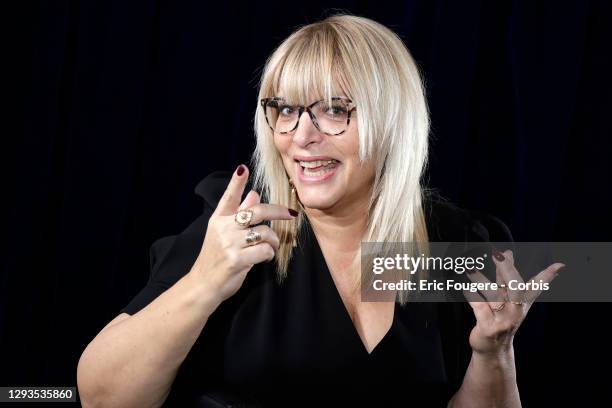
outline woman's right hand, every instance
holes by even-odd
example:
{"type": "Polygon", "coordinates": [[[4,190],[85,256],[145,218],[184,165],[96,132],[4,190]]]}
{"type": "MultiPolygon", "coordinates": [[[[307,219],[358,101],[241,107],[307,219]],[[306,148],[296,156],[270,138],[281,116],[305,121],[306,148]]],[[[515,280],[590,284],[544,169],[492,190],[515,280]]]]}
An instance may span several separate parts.
{"type": "Polygon", "coordinates": [[[240,204],[240,200],[248,179],[249,172],[246,166],[240,165],[234,173],[226,189],[209,221],[203,245],[192,270],[207,282],[219,304],[236,293],[243,283],[247,273],[255,264],[274,259],[275,254],[279,247],[279,237],[267,224],[257,225],[266,220],[291,220],[296,217],[290,213],[288,208],[280,205],[260,203],[260,198],[257,192],[251,190],[240,204]],[[253,216],[249,226],[261,235],[261,241],[254,245],[248,245],[245,238],[249,228],[241,226],[235,221],[236,212],[246,209],[253,210],[253,216]]]}

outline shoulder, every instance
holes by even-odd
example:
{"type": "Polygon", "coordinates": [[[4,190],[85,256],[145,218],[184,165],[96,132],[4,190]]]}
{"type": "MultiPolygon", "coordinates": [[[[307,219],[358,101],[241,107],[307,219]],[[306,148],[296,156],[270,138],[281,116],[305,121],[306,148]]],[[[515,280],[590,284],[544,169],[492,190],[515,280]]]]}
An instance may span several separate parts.
{"type": "Polygon", "coordinates": [[[463,241],[474,242],[486,241],[509,242],[513,241],[512,235],[506,224],[498,218],[492,215],[478,211],[474,211],[462,208],[450,202],[435,192],[427,192],[423,201],[424,214],[430,241],[459,242],[463,241]]]}
{"type": "MultiPolygon", "coordinates": [[[[512,242],[514,238],[506,224],[494,215],[462,208],[450,202],[435,192],[427,192],[423,201],[424,213],[429,236],[431,241],[444,241],[449,242],[472,241],[476,242],[481,241],[512,242]]],[[[232,176],[232,171],[220,170],[209,174],[198,183],[195,188],[195,193],[203,199],[205,208],[215,209],[232,176]]],[[[250,178],[244,192],[244,196],[252,187],[252,181],[250,178]]]]}
{"type": "Polygon", "coordinates": [[[232,173],[228,171],[215,171],[207,176],[198,183],[194,192],[204,200],[203,210],[190,224],[175,235],[168,236],[158,239],[151,245],[149,254],[150,260],[150,267],[148,283],[126,307],[120,311],[130,314],[134,314],[175,283],[190,270],[201,249],[209,220],[213,213],[231,177],[232,173]]]}
{"type": "MultiPolygon", "coordinates": [[[[494,215],[462,208],[450,202],[435,192],[427,192],[423,201],[424,213],[429,236],[431,241],[459,242],[464,241],[484,241],[513,242],[513,237],[506,224],[494,215]]],[[[195,193],[203,199],[205,208],[215,209],[232,176],[232,171],[220,170],[209,174],[198,183],[195,188],[195,193]]],[[[250,178],[244,192],[245,196],[252,187],[252,181],[250,178]]]]}

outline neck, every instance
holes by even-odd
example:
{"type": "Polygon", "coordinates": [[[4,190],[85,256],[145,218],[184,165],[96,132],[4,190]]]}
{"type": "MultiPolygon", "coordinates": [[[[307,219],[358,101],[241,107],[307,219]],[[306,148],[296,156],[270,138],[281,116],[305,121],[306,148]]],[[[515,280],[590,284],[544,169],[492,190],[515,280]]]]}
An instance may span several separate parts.
{"type": "Polygon", "coordinates": [[[335,251],[346,252],[353,252],[360,249],[362,238],[366,232],[368,217],[368,203],[367,198],[370,195],[365,194],[359,199],[353,200],[349,200],[345,203],[341,203],[331,208],[322,210],[318,209],[305,208],[304,210],[319,241],[326,246],[333,246],[335,251]]]}

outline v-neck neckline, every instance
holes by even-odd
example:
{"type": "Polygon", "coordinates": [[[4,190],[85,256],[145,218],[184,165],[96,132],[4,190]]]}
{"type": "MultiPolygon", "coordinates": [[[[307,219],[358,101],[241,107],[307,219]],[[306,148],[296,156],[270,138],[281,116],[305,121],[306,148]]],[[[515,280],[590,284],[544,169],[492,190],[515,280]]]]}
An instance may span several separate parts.
{"type": "Polygon", "coordinates": [[[391,325],[380,340],[374,346],[369,353],[367,347],[360,335],[343,300],[334,280],[317,238],[312,227],[309,220],[305,217],[305,223],[308,230],[308,237],[312,240],[315,251],[316,260],[315,265],[321,265],[324,278],[328,285],[331,285],[331,289],[335,303],[340,308],[342,317],[345,323],[350,327],[351,337],[358,342],[360,350],[367,356],[372,356],[380,351],[381,346],[389,339],[396,324],[397,312],[397,301],[394,302],[394,308],[391,325]]]}

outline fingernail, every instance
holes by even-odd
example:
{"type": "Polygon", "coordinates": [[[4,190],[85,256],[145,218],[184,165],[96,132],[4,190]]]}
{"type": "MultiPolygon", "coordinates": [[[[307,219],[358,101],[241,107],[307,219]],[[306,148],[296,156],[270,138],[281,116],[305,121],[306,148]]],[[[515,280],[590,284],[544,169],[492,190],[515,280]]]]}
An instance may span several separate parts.
{"type": "Polygon", "coordinates": [[[242,165],[239,165],[236,171],[237,175],[240,176],[244,173],[245,169],[245,166],[241,164],[242,165]]]}
{"type": "Polygon", "coordinates": [[[295,217],[299,214],[298,211],[297,211],[293,209],[289,208],[288,211],[291,216],[295,217]]]}
{"type": "Polygon", "coordinates": [[[562,266],[556,270],[555,275],[557,275],[562,271],[566,269],[566,266],[564,265],[562,266]]]}
{"type": "Polygon", "coordinates": [[[496,259],[500,262],[504,261],[505,259],[505,258],[501,252],[495,248],[492,248],[492,254],[495,258],[496,259]]]}

